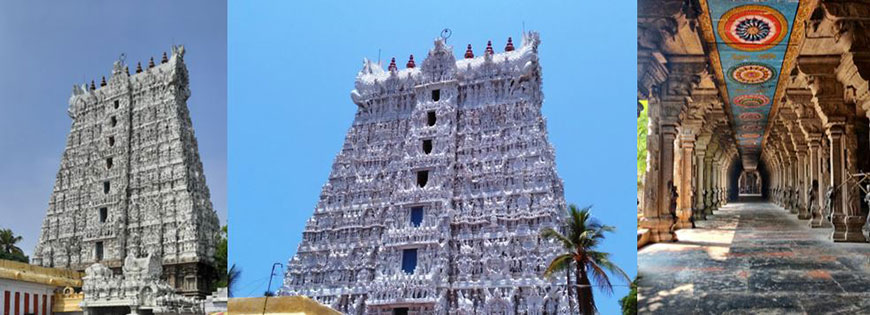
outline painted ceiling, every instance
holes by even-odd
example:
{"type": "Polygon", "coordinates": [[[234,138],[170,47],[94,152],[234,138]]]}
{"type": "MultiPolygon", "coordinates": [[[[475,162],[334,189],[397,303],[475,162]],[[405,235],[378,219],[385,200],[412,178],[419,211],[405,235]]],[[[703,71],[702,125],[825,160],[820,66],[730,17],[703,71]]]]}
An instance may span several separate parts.
{"type": "Polygon", "coordinates": [[[797,0],[752,1],[748,0],[706,0],[705,14],[709,14],[711,23],[708,27],[715,37],[717,52],[710,58],[718,58],[719,73],[724,79],[737,145],[742,155],[756,159],[760,153],[762,140],[768,125],[768,119],[775,97],[777,87],[790,39],[792,27],[799,4],[797,0]]]}

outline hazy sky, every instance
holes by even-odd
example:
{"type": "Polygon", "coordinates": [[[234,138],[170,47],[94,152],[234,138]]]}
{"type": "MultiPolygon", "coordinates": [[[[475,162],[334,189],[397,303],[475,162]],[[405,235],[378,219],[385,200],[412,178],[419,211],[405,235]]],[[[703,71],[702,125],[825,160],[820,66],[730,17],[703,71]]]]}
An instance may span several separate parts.
{"type": "MultiPolygon", "coordinates": [[[[510,35],[519,45],[523,28],[540,31],[544,97],[543,113],[546,118],[550,140],[556,151],[558,173],[565,183],[567,201],[581,205],[594,204],[593,213],[605,223],[617,226],[618,233],[609,235],[603,250],[613,253],[615,262],[633,276],[636,270],[636,1],[566,1],[544,2],[520,1],[440,1],[430,6],[421,1],[386,3],[311,1],[229,1],[229,105],[230,261],[243,269],[238,295],[261,295],[266,289],[272,263],[285,263],[297,250],[306,220],[311,216],[335,155],[339,152],[356,110],[349,95],[364,57],[377,60],[379,48],[385,66],[394,55],[401,68],[412,53],[420,65],[442,29],[449,26],[454,33],[448,41],[460,59],[468,43],[473,44],[476,54],[481,55],[488,39],[499,52],[510,35]]],[[[595,295],[602,315],[619,313],[618,301],[629,289],[620,285],[611,298],[599,293],[595,295]]],[[[275,277],[272,290],[281,283],[281,275],[275,277]]]]}
{"type": "Polygon", "coordinates": [[[10,228],[24,239],[20,246],[29,255],[34,249],[59,166],[67,135],[72,122],[67,113],[72,86],[111,75],[112,63],[124,52],[132,73],[138,60],[147,65],[148,58],[153,56],[158,61],[164,51],[169,52],[172,44],[183,44],[186,48],[185,61],[189,70],[191,95],[188,102],[213,203],[222,222],[226,221],[227,206],[226,189],[226,2],[220,1],[0,1],[0,115],[0,228],[10,228]]]}

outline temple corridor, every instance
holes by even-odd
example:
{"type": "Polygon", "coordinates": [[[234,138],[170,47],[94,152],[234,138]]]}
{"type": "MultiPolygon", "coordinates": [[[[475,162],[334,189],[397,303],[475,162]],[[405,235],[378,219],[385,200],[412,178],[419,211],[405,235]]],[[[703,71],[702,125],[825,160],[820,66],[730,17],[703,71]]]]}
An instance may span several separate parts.
{"type": "Polygon", "coordinates": [[[697,222],[696,228],[676,230],[678,242],[660,242],[638,250],[639,285],[638,308],[640,314],[811,314],[830,313],[867,314],[870,310],[870,245],[858,243],[834,243],[830,241],[831,229],[814,229],[782,207],[758,198],[745,198],[722,207],[706,220],[697,222]]]}

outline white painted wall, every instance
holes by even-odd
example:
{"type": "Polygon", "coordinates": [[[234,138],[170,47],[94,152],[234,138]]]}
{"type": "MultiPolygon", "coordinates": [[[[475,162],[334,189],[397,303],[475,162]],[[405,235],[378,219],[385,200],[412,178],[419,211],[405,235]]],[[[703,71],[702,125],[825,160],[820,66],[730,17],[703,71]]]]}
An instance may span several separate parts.
{"type": "Polygon", "coordinates": [[[16,314],[15,294],[19,293],[18,302],[18,315],[34,314],[43,315],[43,296],[45,296],[45,300],[47,304],[46,309],[48,314],[51,314],[52,298],[54,292],[55,286],[46,285],[14,280],[4,279],[0,279],[0,315],[2,315],[7,306],[11,315],[16,314]],[[28,313],[25,313],[25,304],[24,306],[25,292],[29,295],[28,306],[28,313]],[[33,300],[34,296],[38,296],[37,310],[33,310],[33,300]],[[9,300],[6,299],[6,292],[9,292],[9,300]]]}

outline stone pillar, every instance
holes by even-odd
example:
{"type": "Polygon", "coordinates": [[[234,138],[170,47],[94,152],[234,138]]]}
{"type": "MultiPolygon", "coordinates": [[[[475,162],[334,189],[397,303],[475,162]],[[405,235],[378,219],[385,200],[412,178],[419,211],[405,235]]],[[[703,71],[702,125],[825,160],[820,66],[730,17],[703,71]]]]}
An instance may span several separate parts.
{"type": "Polygon", "coordinates": [[[720,160],[717,172],[718,172],[717,182],[718,192],[716,203],[718,208],[716,209],[721,208],[722,204],[723,195],[725,194],[723,182],[725,178],[724,174],[725,162],[724,158],[725,154],[720,157],[720,160]]]}
{"type": "MultiPolygon", "coordinates": [[[[723,206],[727,203],[728,187],[728,171],[730,164],[730,162],[726,160],[723,160],[721,165],[722,169],[720,171],[722,175],[720,178],[720,196],[719,201],[720,199],[719,207],[723,206]]],[[[727,159],[727,156],[723,155],[723,159],[727,159]]]]}
{"type": "Polygon", "coordinates": [[[710,153],[704,158],[704,174],[707,174],[704,179],[704,195],[705,215],[713,215],[713,208],[712,206],[713,190],[712,186],[714,175],[715,177],[712,166],[712,157],[710,153]]]}
{"type": "Polygon", "coordinates": [[[722,182],[722,168],[719,162],[718,154],[713,160],[713,196],[712,203],[713,201],[712,210],[713,211],[719,210],[719,194],[721,194],[722,182]]]}
{"type": "Polygon", "coordinates": [[[648,106],[648,115],[649,119],[647,141],[648,156],[647,161],[647,170],[644,176],[644,197],[642,206],[643,216],[640,221],[640,227],[650,230],[650,242],[661,242],[675,240],[675,235],[671,229],[675,218],[668,209],[671,195],[668,183],[673,181],[673,144],[676,133],[675,120],[670,117],[674,115],[663,115],[665,105],[652,98],[648,106]]]}
{"type": "Polygon", "coordinates": [[[731,162],[728,156],[723,155],[722,168],[721,184],[720,203],[720,207],[725,205],[727,202],[729,188],[728,185],[728,171],[730,167],[731,162]]]}
{"type": "MultiPolygon", "coordinates": [[[[845,209],[852,215],[857,215],[865,219],[866,217],[861,210],[861,201],[864,197],[856,183],[850,176],[857,173],[858,157],[858,147],[857,132],[854,125],[855,121],[854,118],[847,123],[843,140],[844,148],[844,158],[845,162],[844,169],[844,181],[848,182],[848,189],[845,190],[844,195],[845,209]]],[[[864,224],[866,220],[862,221],[862,230],[864,224]]]]}
{"type": "Polygon", "coordinates": [[[705,191],[704,187],[705,179],[705,174],[704,170],[706,165],[704,161],[705,153],[705,148],[697,148],[695,152],[695,187],[693,213],[695,220],[706,220],[706,214],[704,200],[705,196],[704,195],[705,191]]]}
{"type": "Polygon", "coordinates": [[[797,202],[797,195],[795,192],[797,186],[797,182],[796,169],[797,169],[796,162],[797,160],[795,156],[794,152],[789,152],[788,156],[788,166],[787,171],[789,179],[788,192],[788,209],[790,213],[797,215],[799,211],[796,206],[797,202]]]}
{"type": "Polygon", "coordinates": [[[810,218],[810,214],[808,210],[808,195],[807,195],[809,184],[807,181],[807,176],[806,171],[807,167],[806,163],[807,149],[806,145],[804,145],[797,147],[797,172],[799,185],[797,186],[799,199],[798,208],[798,219],[805,220],[810,218]]]}
{"type": "Polygon", "coordinates": [[[662,140],[661,160],[660,164],[661,168],[661,178],[658,192],[661,197],[658,205],[659,213],[665,215],[670,221],[670,226],[676,221],[676,213],[671,211],[672,195],[673,197],[672,189],[676,189],[676,182],[674,176],[675,141],[677,137],[676,125],[674,121],[667,124],[662,124],[661,128],[662,140]]]}
{"type": "Polygon", "coordinates": [[[675,229],[688,228],[693,228],[692,217],[692,171],[693,153],[695,141],[695,137],[693,133],[687,130],[683,130],[679,137],[680,158],[679,163],[679,168],[677,181],[679,182],[679,196],[677,208],[677,221],[675,224],[675,229]]]}
{"type": "Polygon", "coordinates": [[[782,206],[784,210],[789,211],[788,202],[788,190],[790,185],[789,170],[789,163],[787,154],[784,147],[781,143],[777,146],[780,163],[780,174],[783,179],[780,186],[780,206],[782,206]]]}
{"type": "Polygon", "coordinates": [[[834,227],[832,238],[835,242],[867,242],[861,229],[866,218],[860,214],[860,209],[855,209],[849,205],[849,190],[846,181],[846,154],[845,149],[846,143],[846,139],[844,134],[845,124],[841,122],[828,122],[826,132],[830,141],[830,158],[831,172],[830,176],[832,185],[835,193],[832,204],[832,223],[834,227]]]}
{"type": "Polygon", "coordinates": [[[820,178],[821,174],[820,165],[820,145],[821,135],[816,134],[808,136],[808,150],[809,172],[808,180],[810,181],[810,187],[813,187],[813,182],[817,183],[812,191],[813,194],[812,203],[809,207],[811,219],[810,219],[809,226],[813,228],[827,228],[831,227],[830,222],[827,221],[822,214],[822,209],[819,200],[824,197],[824,191],[822,191],[822,186],[820,178]]]}

